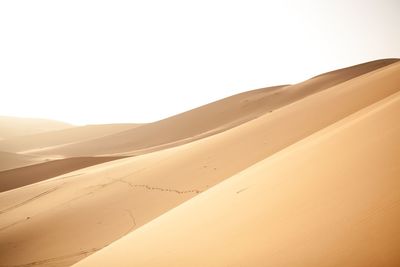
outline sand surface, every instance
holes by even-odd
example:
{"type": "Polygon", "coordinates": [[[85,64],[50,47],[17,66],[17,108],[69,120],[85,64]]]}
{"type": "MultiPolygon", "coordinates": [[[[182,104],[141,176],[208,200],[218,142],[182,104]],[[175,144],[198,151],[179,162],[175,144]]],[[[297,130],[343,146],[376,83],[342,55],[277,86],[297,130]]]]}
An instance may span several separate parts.
{"type": "Polygon", "coordinates": [[[72,158],[60,159],[18,168],[2,171],[0,171],[0,192],[1,192],[17,188],[51,178],[80,169],[102,163],[122,158],[120,157],[76,157],[72,158]]]}
{"type": "Polygon", "coordinates": [[[46,149],[52,147],[60,146],[97,138],[135,128],[141,125],[139,124],[105,124],[103,125],[91,125],[75,127],[53,131],[49,131],[42,133],[21,136],[10,138],[0,141],[0,150],[11,152],[29,152],[33,154],[37,151],[46,149]]]}
{"type": "Polygon", "coordinates": [[[33,156],[29,155],[24,155],[2,151],[0,151],[0,172],[6,170],[12,169],[24,166],[35,164],[41,162],[42,160],[38,157],[33,156]]]}
{"type": "MultiPolygon", "coordinates": [[[[42,163],[65,158],[63,155],[53,155],[49,156],[43,155],[39,155],[40,152],[74,143],[97,138],[135,128],[141,126],[141,124],[106,124],[102,125],[92,125],[71,127],[64,129],[33,134],[12,137],[0,141],[0,172],[6,170],[42,163]]],[[[22,171],[0,173],[0,177],[19,177],[28,170],[34,171],[34,178],[25,176],[18,180],[31,181],[38,181],[64,173],[68,170],[73,170],[92,165],[96,163],[103,162],[107,160],[92,159],[95,157],[80,157],[83,162],[79,163],[76,159],[72,161],[69,160],[63,161],[62,168],[59,161],[40,170],[39,166],[22,171]],[[49,166],[52,166],[50,171],[49,166]],[[88,164],[90,160],[91,164],[88,164]]],[[[104,159],[116,157],[101,157],[104,159]]],[[[19,182],[15,184],[27,184],[19,182]]],[[[12,186],[6,187],[7,188],[14,188],[12,186]]]]}
{"type": "Polygon", "coordinates": [[[399,246],[400,242],[400,144],[400,126],[398,120],[400,113],[400,93],[397,93],[287,148],[234,176],[146,225],[75,265],[80,267],[91,266],[398,266],[400,262],[399,246]]]}
{"type": "Polygon", "coordinates": [[[41,138],[39,134],[26,137],[26,143],[1,141],[11,150],[37,156],[61,156],[66,158],[0,173],[1,185],[6,191],[0,193],[0,266],[84,266],[376,266],[397,266],[400,261],[395,251],[400,245],[398,229],[400,210],[400,184],[396,178],[400,177],[400,123],[400,63],[391,59],[371,62],[324,74],[295,85],[260,89],[233,96],[164,120],[97,136],[81,134],[72,128],[62,134],[41,138]],[[103,158],[99,155],[131,155],[124,159],[103,158]],[[39,145],[32,145],[29,140],[38,140],[39,145]]]}

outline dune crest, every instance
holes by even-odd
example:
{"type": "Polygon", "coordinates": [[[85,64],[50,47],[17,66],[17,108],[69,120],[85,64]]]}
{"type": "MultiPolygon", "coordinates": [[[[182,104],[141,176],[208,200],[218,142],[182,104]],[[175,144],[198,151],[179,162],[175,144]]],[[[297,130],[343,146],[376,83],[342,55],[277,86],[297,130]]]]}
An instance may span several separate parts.
{"type": "Polygon", "coordinates": [[[225,131],[291,103],[318,92],[356,77],[397,62],[397,59],[382,59],[326,73],[292,86],[279,86],[255,90],[235,95],[157,122],[147,124],[141,127],[116,134],[38,152],[41,155],[85,156],[102,155],[138,155],[179,145],[219,133],[225,131]]]}

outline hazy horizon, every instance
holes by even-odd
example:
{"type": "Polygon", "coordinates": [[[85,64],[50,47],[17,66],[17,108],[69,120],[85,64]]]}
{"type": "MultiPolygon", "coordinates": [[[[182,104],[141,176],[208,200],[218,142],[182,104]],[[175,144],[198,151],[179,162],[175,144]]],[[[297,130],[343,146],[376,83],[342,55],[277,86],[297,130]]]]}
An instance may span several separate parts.
{"type": "Polygon", "coordinates": [[[42,1],[10,1],[0,3],[0,33],[2,37],[0,44],[0,70],[2,74],[0,85],[5,95],[0,106],[0,115],[52,119],[74,124],[123,123],[131,122],[136,123],[155,121],[240,92],[263,87],[300,82],[321,73],[381,58],[400,58],[400,2],[387,0],[383,1],[281,1],[277,2],[251,1],[242,2],[220,1],[209,1],[198,3],[190,3],[183,1],[147,1],[143,3],[124,1],[72,1],[64,2],[42,1]]]}

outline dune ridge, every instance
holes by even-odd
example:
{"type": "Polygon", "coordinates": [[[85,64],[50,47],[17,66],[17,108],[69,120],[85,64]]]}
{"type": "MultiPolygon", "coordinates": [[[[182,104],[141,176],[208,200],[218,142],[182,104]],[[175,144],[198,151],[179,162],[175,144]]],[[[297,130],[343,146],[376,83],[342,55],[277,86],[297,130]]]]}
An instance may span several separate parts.
{"type": "Polygon", "coordinates": [[[134,129],[101,138],[90,140],[40,152],[41,155],[85,156],[119,154],[136,155],[163,149],[206,137],[232,128],[300,99],[356,77],[397,62],[399,59],[382,59],[326,73],[312,78],[302,83],[290,86],[280,86],[255,90],[232,96],[181,114],[134,129]]]}

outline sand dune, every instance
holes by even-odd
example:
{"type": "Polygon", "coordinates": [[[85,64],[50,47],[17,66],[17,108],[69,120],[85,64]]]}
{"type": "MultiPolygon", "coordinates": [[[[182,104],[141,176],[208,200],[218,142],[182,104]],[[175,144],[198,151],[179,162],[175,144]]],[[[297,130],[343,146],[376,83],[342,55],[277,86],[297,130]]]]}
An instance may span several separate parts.
{"type": "Polygon", "coordinates": [[[36,157],[27,155],[22,155],[8,152],[0,151],[0,172],[6,170],[20,167],[35,164],[41,161],[40,160],[40,159],[36,157]]]}
{"type": "Polygon", "coordinates": [[[400,92],[339,122],[282,151],[218,185],[130,234],[106,248],[78,263],[76,267],[97,266],[400,266],[400,256],[398,252],[400,244],[399,226],[400,222],[400,123],[400,92]]]}
{"type": "Polygon", "coordinates": [[[195,109],[157,122],[148,124],[138,128],[99,138],[42,151],[39,154],[48,155],[78,156],[101,155],[120,153],[126,153],[135,155],[157,150],[181,144],[209,136],[229,129],[305,97],[350,79],[396,62],[398,59],[384,59],[330,72],[293,86],[266,88],[243,93],[195,109]]]}
{"type": "MultiPolygon", "coordinates": [[[[63,158],[62,156],[37,156],[34,154],[50,148],[59,147],[64,145],[100,137],[134,128],[140,126],[140,124],[106,124],[104,125],[92,125],[72,127],[65,129],[15,137],[4,140],[0,140],[0,150],[7,151],[0,153],[0,171],[13,169],[63,158]],[[6,153],[9,152],[18,152],[18,154],[14,153],[6,153]]],[[[80,164],[77,159],[63,161],[69,168],[60,167],[61,160],[53,164],[39,165],[33,168],[28,168],[23,170],[34,170],[34,178],[18,179],[24,181],[20,184],[30,184],[26,181],[38,181],[64,173],[68,170],[72,171],[79,168],[96,164],[100,162],[109,161],[96,159],[90,160],[91,164],[87,160],[94,157],[79,157],[83,160],[80,164]],[[42,170],[38,170],[43,166],[47,166],[42,170]]],[[[0,173],[0,177],[19,177],[19,174],[26,173],[19,170],[15,172],[9,171],[5,173],[0,173]]],[[[4,186],[4,188],[13,188],[14,184],[9,186],[4,186]]],[[[104,160],[110,157],[103,157],[104,160]]]]}
{"type": "Polygon", "coordinates": [[[31,154],[37,150],[79,142],[108,135],[113,134],[138,127],[141,124],[105,124],[103,125],[91,125],[69,128],[61,130],[53,131],[30,135],[21,136],[7,139],[7,140],[0,141],[0,150],[12,152],[24,152],[30,150],[31,154]]]}
{"type": "Polygon", "coordinates": [[[0,192],[10,190],[41,181],[80,169],[102,163],[122,158],[120,157],[78,157],[76,158],[71,158],[55,160],[50,161],[33,165],[4,171],[0,171],[0,192]]]}
{"type": "MultiPolygon", "coordinates": [[[[66,174],[62,176],[5,192],[0,194],[0,258],[8,265],[34,264],[46,266],[67,266],[96,251],[202,192],[216,184],[240,172],[247,173],[246,169],[293,144],[399,91],[400,77],[400,63],[395,63],[348,80],[333,76],[351,76],[346,71],[353,72],[352,68],[331,73],[327,76],[320,76],[295,86],[290,86],[278,89],[268,103],[277,103],[273,111],[239,124],[235,127],[186,144],[131,158],[123,159],[98,165],[66,174]],[[333,79],[341,81],[332,86],[333,79]],[[326,78],[326,84],[320,81],[326,78]],[[301,96],[294,96],[297,92],[301,96]],[[37,249],[39,243],[41,250],[37,249]]],[[[166,243],[170,234],[164,233],[166,243]]],[[[182,223],[182,235],[186,224],[182,223]]]]}
{"type": "Polygon", "coordinates": [[[65,156],[98,155],[120,153],[160,146],[164,148],[170,143],[178,142],[183,143],[214,134],[228,129],[266,113],[274,107],[268,103],[271,96],[285,86],[278,86],[276,87],[266,88],[243,93],[221,100],[158,122],[146,124],[138,128],[111,135],[82,142],[76,143],[39,152],[42,155],[61,155],[65,156]]]}
{"type": "Polygon", "coordinates": [[[52,120],[31,118],[22,118],[14,117],[0,116],[0,138],[5,139],[11,138],[17,136],[32,134],[49,131],[57,130],[72,127],[72,125],[62,122],[52,120]]]}

